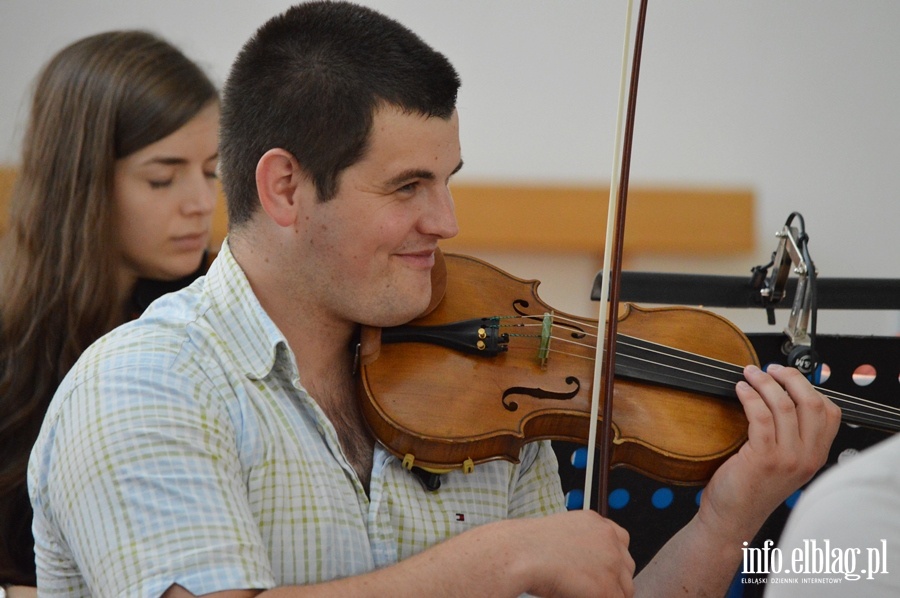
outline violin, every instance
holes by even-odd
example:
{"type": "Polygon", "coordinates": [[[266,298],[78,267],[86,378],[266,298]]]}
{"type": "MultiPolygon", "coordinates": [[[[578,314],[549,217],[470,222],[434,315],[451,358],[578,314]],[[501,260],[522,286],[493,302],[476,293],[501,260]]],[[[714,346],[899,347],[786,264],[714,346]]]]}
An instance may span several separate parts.
{"type": "MultiPolygon", "coordinates": [[[[394,328],[364,330],[361,337],[358,387],[364,415],[376,438],[407,467],[440,473],[456,469],[471,471],[476,465],[499,457],[516,463],[523,444],[540,439],[586,442],[591,421],[591,397],[599,321],[558,312],[538,298],[538,281],[520,279],[474,257],[447,254],[436,269],[436,297],[429,311],[409,324],[394,328]]],[[[612,429],[612,466],[626,466],[652,478],[675,484],[701,484],[745,442],[748,425],[734,388],[746,364],[760,365],[751,342],[735,325],[717,314],[690,307],[643,308],[624,303],[618,311],[612,429]]],[[[844,410],[844,421],[894,431],[900,429],[899,410],[819,388],[844,410]]]]}

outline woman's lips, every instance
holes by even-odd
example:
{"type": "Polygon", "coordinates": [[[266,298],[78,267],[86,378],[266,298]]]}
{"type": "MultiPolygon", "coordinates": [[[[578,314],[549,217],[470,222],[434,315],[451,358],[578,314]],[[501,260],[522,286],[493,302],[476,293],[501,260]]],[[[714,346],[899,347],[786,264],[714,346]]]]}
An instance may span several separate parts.
{"type": "Polygon", "coordinates": [[[180,250],[185,251],[194,251],[206,249],[208,243],[209,233],[205,230],[204,232],[173,237],[172,240],[173,244],[180,250]]]}

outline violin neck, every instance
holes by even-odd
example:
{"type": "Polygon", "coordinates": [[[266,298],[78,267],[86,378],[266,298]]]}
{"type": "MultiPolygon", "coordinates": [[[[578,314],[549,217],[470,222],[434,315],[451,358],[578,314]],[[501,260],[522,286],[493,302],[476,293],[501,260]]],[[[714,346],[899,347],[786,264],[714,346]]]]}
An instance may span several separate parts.
{"type": "MultiPolygon", "coordinates": [[[[735,384],[743,378],[743,368],[739,366],[621,334],[617,338],[615,372],[617,377],[651,383],[686,391],[695,392],[726,399],[736,399],[735,384]]],[[[830,399],[842,409],[842,422],[892,432],[900,431],[900,408],[817,387],[818,391],[830,399]]]]}
{"type": "Polygon", "coordinates": [[[822,388],[815,388],[831,400],[842,409],[842,422],[890,432],[900,431],[900,409],[871,400],[864,399],[822,388]]]}

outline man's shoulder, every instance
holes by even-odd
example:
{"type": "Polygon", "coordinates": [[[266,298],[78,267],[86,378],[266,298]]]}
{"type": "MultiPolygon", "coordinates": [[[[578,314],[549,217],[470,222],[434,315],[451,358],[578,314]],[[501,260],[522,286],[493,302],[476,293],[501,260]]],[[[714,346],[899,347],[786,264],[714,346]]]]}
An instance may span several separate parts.
{"type": "Polygon", "coordinates": [[[104,359],[110,356],[144,355],[149,353],[176,354],[182,352],[185,343],[198,343],[215,325],[214,319],[210,319],[210,305],[202,290],[202,283],[197,286],[193,286],[165,295],[152,304],[139,318],[119,326],[96,341],[84,353],[87,359],[96,358],[104,359]]]}
{"type": "Polygon", "coordinates": [[[218,348],[215,318],[210,318],[209,305],[198,288],[190,287],[164,296],[153,304],[139,319],[128,322],[107,333],[85,350],[60,387],[62,391],[84,384],[99,386],[115,381],[181,377],[190,377],[209,370],[218,348]]]}

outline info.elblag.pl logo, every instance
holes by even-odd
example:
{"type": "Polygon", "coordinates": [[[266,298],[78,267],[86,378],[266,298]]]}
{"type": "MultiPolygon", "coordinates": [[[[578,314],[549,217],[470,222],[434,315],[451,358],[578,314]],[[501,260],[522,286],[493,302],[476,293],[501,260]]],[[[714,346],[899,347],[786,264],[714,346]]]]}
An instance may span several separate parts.
{"type": "Polygon", "coordinates": [[[749,547],[748,541],[743,543],[743,567],[742,572],[746,575],[774,575],[779,577],[769,577],[769,583],[839,583],[844,580],[874,579],[876,575],[888,574],[887,565],[887,541],[881,538],[880,546],[843,548],[832,545],[828,538],[821,541],[813,540],[803,540],[802,545],[794,548],[787,553],[775,546],[773,540],[766,540],[761,548],[749,547]]]}

